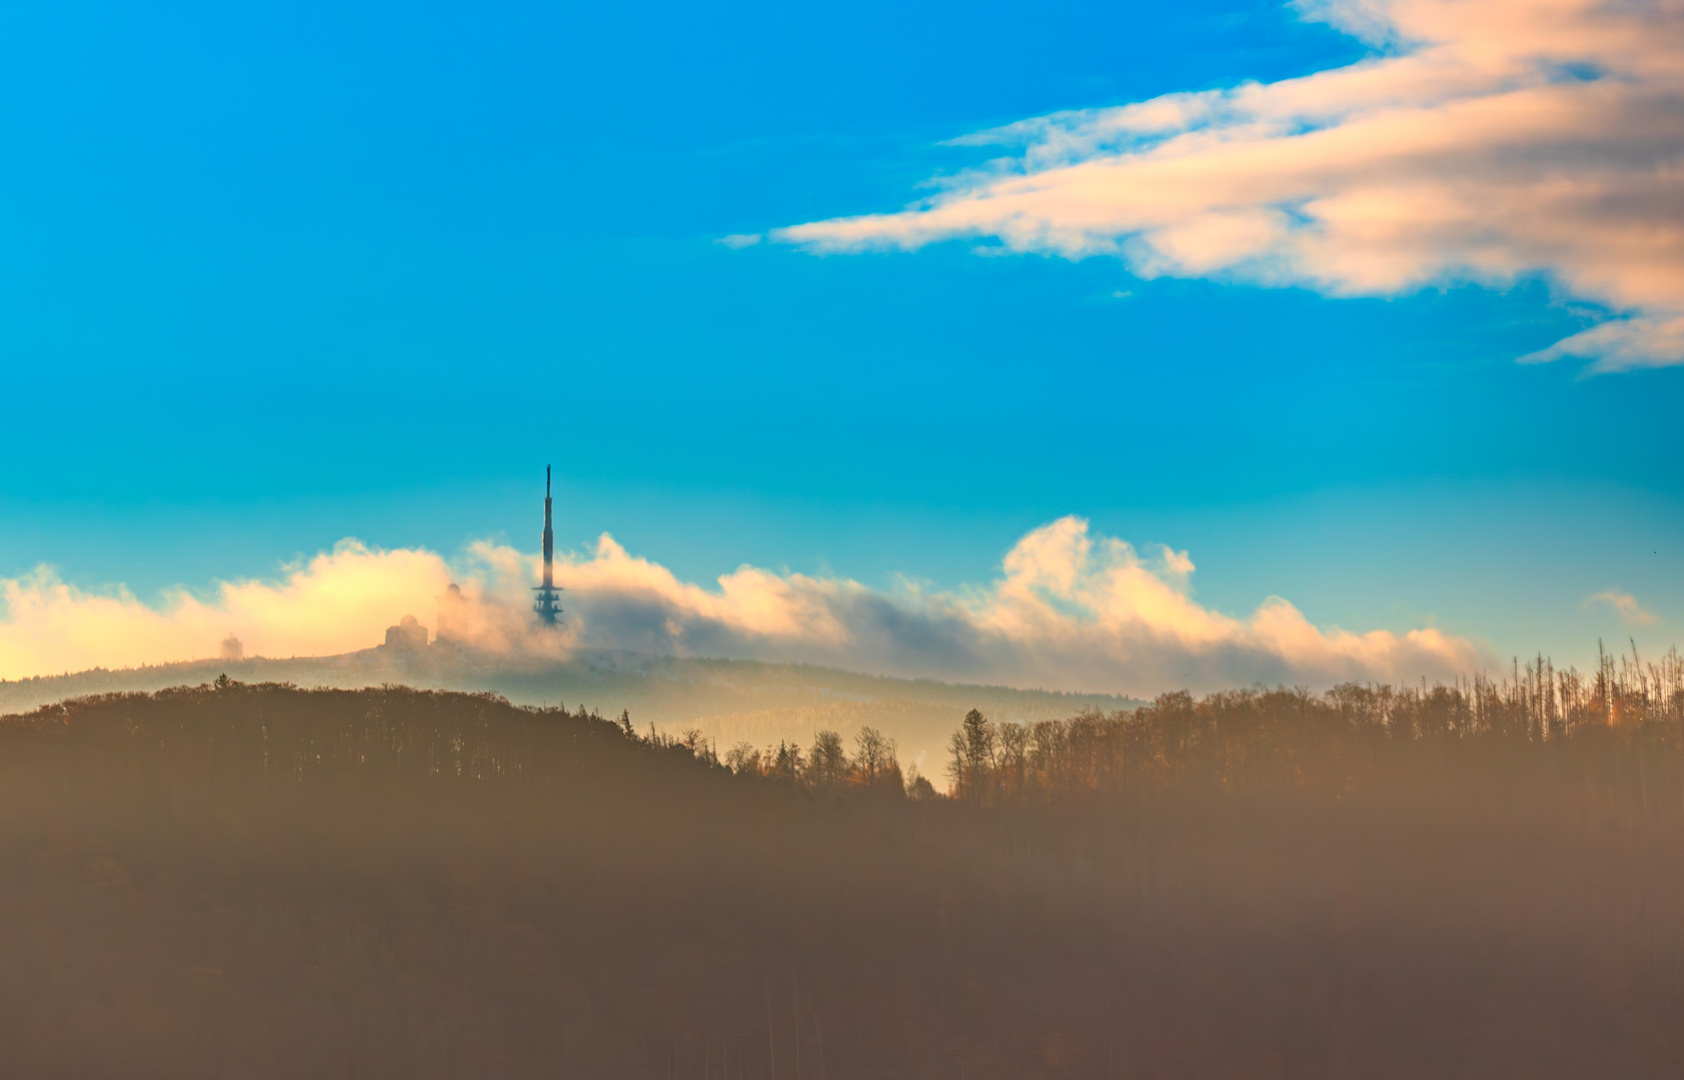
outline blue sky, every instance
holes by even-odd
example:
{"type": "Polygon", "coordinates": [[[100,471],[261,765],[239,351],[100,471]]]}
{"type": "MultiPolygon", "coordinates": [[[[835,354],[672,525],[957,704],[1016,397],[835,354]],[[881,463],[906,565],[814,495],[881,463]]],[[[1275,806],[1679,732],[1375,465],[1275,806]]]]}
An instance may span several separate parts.
{"type": "Polygon", "coordinates": [[[50,563],[65,581],[94,592],[124,582],[145,600],[170,586],[276,574],[281,563],[353,535],[376,547],[452,551],[485,536],[534,550],[542,466],[558,466],[559,545],[582,550],[602,531],[689,581],[708,582],[743,563],[886,585],[899,573],[949,588],[988,580],[1020,536],[1065,514],[1088,518],[1098,533],[1190,551],[1200,603],[1239,616],[1278,593],[1318,625],[1400,630],[1434,623],[1507,653],[1542,649],[1581,662],[1599,636],[1669,644],[1684,582],[1683,368],[1586,375],[1583,361],[1515,364],[1601,316],[1536,274],[1497,288],[1454,282],[1382,296],[1333,297],[1213,275],[1144,277],[1123,258],[977,253],[964,237],[904,251],[828,255],[777,242],[733,249],[720,237],[903,207],[999,151],[947,141],[1031,116],[1303,75],[1356,62],[1377,48],[1273,3],[708,5],[138,4],[14,4],[0,18],[0,362],[9,401],[0,438],[0,578],[50,563]],[[1632,593],[1659,621],[1634,629],[1584,599],[1610,587],[1632,593]]]}

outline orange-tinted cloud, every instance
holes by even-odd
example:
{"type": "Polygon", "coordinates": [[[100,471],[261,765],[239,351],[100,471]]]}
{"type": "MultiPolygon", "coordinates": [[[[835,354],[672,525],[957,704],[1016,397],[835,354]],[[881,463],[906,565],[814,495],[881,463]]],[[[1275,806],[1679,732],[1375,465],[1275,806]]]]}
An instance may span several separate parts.
{"type": "Polygon", "coordinates": [[[66,584],[44,569],[23,579],[0,579],[5,616],[0,621],[0,677],[9,678],[99,666],[122,667],[217,656],[227,635],[239,638],[247,655],[329,655],[379,644],[386,628],[404,614],[425,615],[450,580],[441,558],[425,551],[374,551],[354,541],[344,541],[332,551],[286,569],[278,581],[223,582],[204,600],[183,590],[173,592],[157,607],[146,605],[124,589],[92,594],[66,584]]]}
{"type": "Polygon", "coordinates": [[[1657,616],[1643,608],[1635,597],[1629,593],[1616,589],[1607,589],[1588,597],[1585,602],[1585,606],[1604,606],[1613,611],[1629,626],[1642,627],[1654,625],[1658,620],[1657,616]]]}
{"type": "Polygon", "coordinates": [[[412,613],[437,635],[436,606],[453,579],[463,591],[449,606],[447,634],[457,642],[512,658],[558,658],[576,647],[630,649],[649,653],[812,662],[877,673],[1138,694],[1185,686],[1200,688],[1279,681],[1326,684],[1347,679],[1393,680],[1449,676],[1479,667],[1483,657],[1467,641],[1435,629],[1357,634],[1313,625],[1285,599],[1269,598],[1248,617],[1234,617],[1204,607],[1190,596],[1190,555],[1167,548],[1145,556],[1124,541],[1092,534],[1085,520],[1068,516],[1028,533],[1007,553],[995,581],[954,592],[934,592],[907,582],[885,593],[848,580],[740,567],[708,588],[682,581],[664,566],[630,554],[605,533],[590,553],[559,559],[555,570],[567,611],[559,634],[537,628],[530,607],[536,560],[504,546],[476,543],[452,564],[428,551],[376,551],[350,540],[270,581],[222,583],[207,600],[178,591],[154,608],[121,590],[100,596],[74,589],[46,573],[0,582],[0,678],[216,656],[226,635],[238,636],[248,655],[327,655],[378,645],[387,626],[412,613]]]}
{"type": "Polygon", "coordinates": [[[814,222],[775,231],[773,237],[820,250],[911,248],[954,237],[993,237],[1014,251],[1121,256],[1141,275],[1220,276],[1266,284],[1308,285],[1332,295],[1383,295],[1455,280],[1503,285],[1526,275],[1544,274],[1573,296],[1606,306],[1612,318],[1522,359],[1592,358],[1598,371],[1684,363],[1684,1],[1656,0],[1301,0],[1299,10],[1372,42],[1378,54],[1355,65],[1279,82],[1167,96],[1123,107],[1054,114],[958,141],[1021,147],[1019,154],[945,183],[940,193],[903,211],[814,222]]]}

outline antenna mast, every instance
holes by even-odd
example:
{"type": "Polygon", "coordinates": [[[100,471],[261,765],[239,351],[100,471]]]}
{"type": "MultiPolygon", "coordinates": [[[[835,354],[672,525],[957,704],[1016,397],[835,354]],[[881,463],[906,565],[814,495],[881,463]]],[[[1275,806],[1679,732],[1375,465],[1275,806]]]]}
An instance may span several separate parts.
{"type": "Polygon", "coordinates": [[[542,584],[533,588],[537,595],[534,607],[543,625],[552,626],[557,624],[562,610],[559,604],[559,589],[553,584],[553,546],[552,505],[550,479],[551,467],[546,465],[546,492],[544,500],[544,522],[542,536],[543,568],[542,584]]]}

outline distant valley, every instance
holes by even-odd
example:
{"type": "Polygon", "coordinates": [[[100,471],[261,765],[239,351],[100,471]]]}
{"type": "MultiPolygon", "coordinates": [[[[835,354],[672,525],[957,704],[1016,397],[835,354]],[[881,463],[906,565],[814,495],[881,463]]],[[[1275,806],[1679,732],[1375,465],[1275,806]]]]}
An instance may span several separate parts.
{"type": "Polygon", "coordinates": [[[0,682],[0,715],[20,713],[73,697],[209,683],[222,674],[243,682],[287,682],[303,687],[349,688],[399,683],[420,688],[494,692],[518,704],[580,706],[614,718],[627,710],[636,726],[679,734],[692,728],[715,743],[720,754],[741,741],[764,747],[782,740],[808,746],[817,730],[835,730],[849,737],[863,725],[876,727],[898,743],[901,762],[918,768],[940,786],[947,739],[966,710],[976,707],[994,719],[1019,721],[1067,717],[1089,708],[1109,712],[1142,704],[1121,696],[1018,689],[872,676],[824,667],[731,660],[662,657],[619,651],[579,651],[564,662],[515,661],[450,647],[429,646],[415,649],[381,647],[328,657],[203,660],[118,670],[96,670],[0,682]]]}

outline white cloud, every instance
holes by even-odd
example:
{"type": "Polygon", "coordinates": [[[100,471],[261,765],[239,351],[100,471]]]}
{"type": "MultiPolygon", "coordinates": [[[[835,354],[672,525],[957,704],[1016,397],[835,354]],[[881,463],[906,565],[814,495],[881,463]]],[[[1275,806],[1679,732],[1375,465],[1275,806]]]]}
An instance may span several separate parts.
{"type": "Polygon", "coordinates": [[[1358,634],[1311,625],[1288,601],[1272,597],[1244,619],[1212,611],[1191,599],[1192,558],[1166,547],[1146,556],[1124,541],[1092,534],[1085,520],[1068,516],[1026,534],[1007,554],[995,581],[948,594],[906,583],[887,593],[851,581],[741,567],[708,588],[685,582],[657,563],[630,554],[605,533],[590,554],[560,558],[555,569],[568,613],[561,634],[539,631],[529,611],[535,558],[489,543],[474,544],[454,566],[428,551],[375,551],[353,541],[288,570],[279,581],[224,583],[208,601],[178,591],[155,609],[123,591],[98,596],[69,587],[44,571],[24,579],[0,580],[0,678],[103,666],[127,666],[215,655],[224,636],[238,636],[249,655],[323,655],[370,647],[404,614],[416,614],[436,632],[435,607],[454,578],[464,589],[449,618],[451,636],[495,653],[558,656],[576,646],[620,648],[667,654],[816,662],[870,672],[1069,689],[1146,694],[1177,687],[1209,688],[1262,681],[1325,684],[1346,679],[1402,680],[1448,676],[1478,667],[1485,659],[1469,642],[1436,629],[1358,634]]]}
{"type": "Polygon", "coordinates": [[[1619,589],[1607,589],[1588,597],[1585,602],[1585,606],[1605,606],[1617,614],[1628,626],[1641,627],[1654,625],[1658,621],[1657,616],[1643,608],[1634,596],[1619,589]]]}
{"type": "Polygon", "coordinates": [[[1608,308],[1610,320],[1524,358],[1535,362],[1580,355],[1603,371],[1684,363],[1684,0],[1307,0],[1297,5],[1304,16],[1324,20],[1387,50],[1356,64],[1295,79],[1162,97],[1116,108],[1053,114],[959,141],[1022,147],[1018,155],[946,182],[941,193],[904,211],[815,222],[778,230],[773,237],[821,251],[908,248],[954,237],[993,237],[1013,251],[1122,256],[1142,275],[1217,276],[1272,285],[1303,284],[1335,296],[1388,295],[1461,279],[1500,286],[1529,275],[1545,275],[1567,294],[1608,308]]]}

